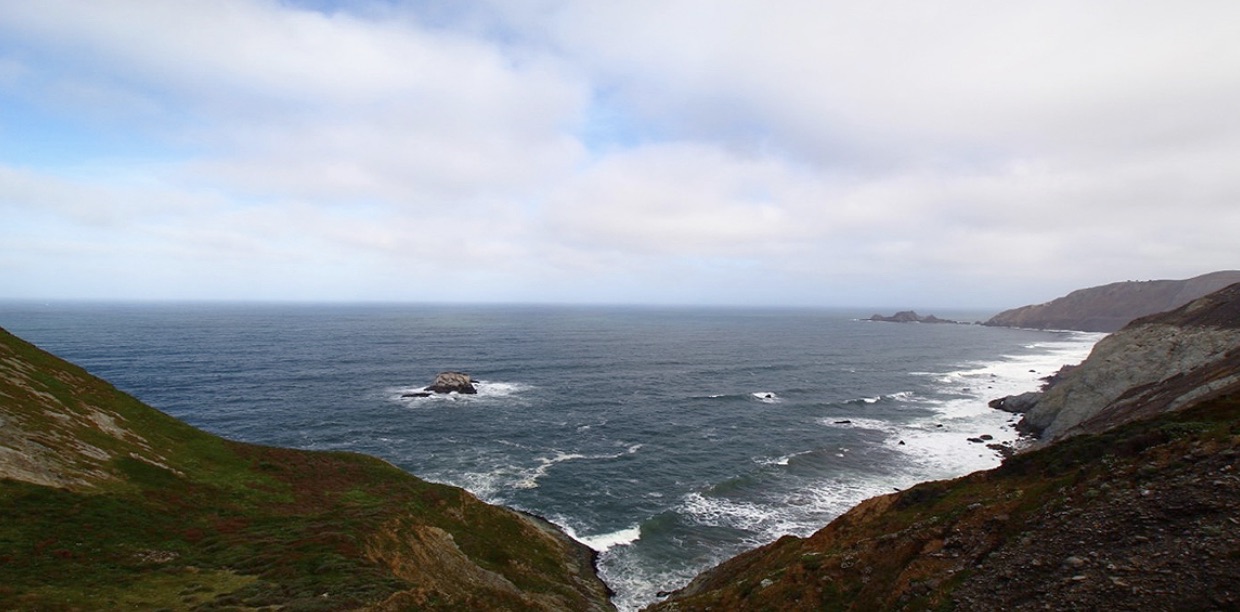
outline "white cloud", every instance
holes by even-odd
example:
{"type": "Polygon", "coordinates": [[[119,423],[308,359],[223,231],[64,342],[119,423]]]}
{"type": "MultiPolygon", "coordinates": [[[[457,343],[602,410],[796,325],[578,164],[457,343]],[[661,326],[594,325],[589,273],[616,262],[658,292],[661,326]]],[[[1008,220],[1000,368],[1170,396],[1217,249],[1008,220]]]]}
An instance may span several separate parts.
{"type": "MultiPolygon", "coordinates": [[[[0,263],[32,293],[71,293],[89,274],[40,274],[30,270],[71,270],[87,250],[129,275],[123,286],[136,295],[197,291],[195,295],[468,299],[858,303],[870,300],[963,300],[996,305],[1042,300],[1081,285],[1152,276],[1181,277],[1235,265],[1240,181],[1232,170],[1240,149],[1240,46],[1233,34],[1240,6],[1230,2],[909,3],[638,1],[608,4],[547,0],[481,2],[426,14],[420,4],[341,6],[327,14],[268,0],[138,2],[134,0],[0,2],[0,98],[38,107],[66,160],[37,159],[0,146],[0,263]]],[[[0,136],[23,119],[0,119],[0,136]]]]}
{"type": "Polygon", "coordinates": [[[1193,2],[1173,5],[1153,2],[1047,2],[1024,5],[968,2],[904,3],[786,2],[778,4],[685,0],[674,2],[632,2],[604,5],[577,2],[535,3],[539,10],[521,14],[567,54],[581,59],[631,96],[634,106],[673,125],[705,114],[704,132],[728,134],[729,123],[764,124],[782,140],[813,149],[836,144],[857,147],[917,146],[923,140],[932,147],[1004,146],[1106,145],[1163,131],[1219,122],[1227,111],[1218,103],[1235,99],[1240,60],[1231,26],[1240,16],[1240,6],[1225,2],[1193,2]]]}

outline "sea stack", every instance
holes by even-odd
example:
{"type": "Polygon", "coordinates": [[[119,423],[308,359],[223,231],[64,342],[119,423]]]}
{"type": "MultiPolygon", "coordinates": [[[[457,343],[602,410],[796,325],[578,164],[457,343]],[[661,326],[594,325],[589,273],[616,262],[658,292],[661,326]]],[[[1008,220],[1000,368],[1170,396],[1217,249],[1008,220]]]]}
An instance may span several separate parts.
{"type": "Polygon", "coordinates": [[[466,373],[448,371],[437,374],[433,384],[425,388],[425,390],[437,393],[444,394],[455,392],[462,394],[476,394],[478,390],[473,386],[471,377],[466,373]]]}

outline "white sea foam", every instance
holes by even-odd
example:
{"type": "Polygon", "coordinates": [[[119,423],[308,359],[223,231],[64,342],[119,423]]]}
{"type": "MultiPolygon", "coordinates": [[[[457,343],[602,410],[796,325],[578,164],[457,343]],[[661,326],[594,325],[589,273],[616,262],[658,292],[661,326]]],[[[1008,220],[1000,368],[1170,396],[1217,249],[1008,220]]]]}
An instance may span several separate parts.
{"type": "Polygon", "coordinates": [[[845,404],[865,404],[870,405],[879,403],[885,401],[907,401],[915,397],[914,393],[910,391],[903,391],[895,393],[861,397],[843,402],[845,404]]]}
{"type": "Polygon", "coordinates": [[[525,392],[533,388],[533,386],[525,383],[515,382],[489,381],[475,381],[474,386],[478,392],[477,396],[481,398],[501,398],[511,396],[525,392]]]}
{"type": "Polygon", "coordinates": [[[623,546],[631,544],[637,541],[641,536],[641,530],[639,525],[635,525],[628,528],[609,533],[605,533],[591,536],[574,536],[574,538],[598,552],[604,552],[616,546],[623,546]]]}
{"type": "Polygon", "coordinates": [[[934,412],[931,416],[900,424],[888,424],[888,428],[874,427],[888,432],[887,445],[906,454],[920,479],[950,477],[996,466],[1000,460],[998,453],[986,446],[992,444],[1011,444],[1019,440],[1014,424],[1018,416],[989,408],[988,400],[1035,390],[1041,386],[1044,377],[1051,375],[1064,365],[1077,363],[1087,357],[1092,347],[1104,334],[1082,334],[1069,334],[1062,340],[1043,342],[1027,347],[1039,351],[1028,355],[1007,355],[993,361],[976,363],[964,369],[943,373],[920,373],[938,380],[945,399],[907,398],[934,412]]]}
{"type": "Polygon", "coordinates": [[[832,427],[862,428],[894,433],[900,430],[898,426],[889,421],[876,419],[860,418],[855,418],[841,419],[837,417],[827,417],[818,420],[821,424],[832,427]]]}
{"type": "Polygon", "coordinates": [[[770,541],[770,534],[787,533],[796,527],[796,521],[790,519],[783,509],[770,504],[749,502],[704,495],[695,491],[685,496],[677,510],[700,524],[727,527],[757,534],[755,541],[770,541]]]}
{"type": "MultiPolygon", "coordinates": [[[[993,444],[1013,444],[1020,438],[1013,425],[1019,416],[989,408],[988,400],[1038,389],[1043,378],[1056,372],[1062,365],[1081,362],[1103,334],[1069,334],[1062,340],[1037,343],[1027,348],[1038,351],[1028,355],[1007,355],[993,361],[981,362],[953,372],[914,372],[910,374],[932,378],[940,387],[941,398],[921,397],[911,392],[883,395],[880,399],[904,402],[921,409],[931,411],[929,415],[901,421],[838,415],[818,420],[823,426],[861,428],[883,432],[886,446],[905,455],[909,465],[906,485],[922,480],[950,477],[996,466],[1000,460],[999,454],[987,446],[993,444]]],[[[872,398],[861,398],[860,403],[872,404],[872,398]]]]}
{"type": "Polygon", "coordinates": [[[445,394],[435,393],[424,396],[417,396],[425,392],[425,387],[391,387],[384,392],[391,400],[403,403],[421,405],[434,405],[438,402],[478,402],[519,397],[535,387],[529,384],[518,382],[490,381],[474,380],[473,384],[477,392],[476,394],[461,394],[454,392],[445,394]]]}
{"type": "Polygon", "coordinates": [[[837,477],[819,483],[813,487],[798,487],[783,492],[770,499],[756,502],[738,500],[695,492],[685,495],[676,511],[701,525],[732,528],[752,534],[745,539],[749,546],[761,545],[788,534],[806,536],[820,528],[832,518],[841,514],[861,500],[891,491],[893,487],[908,486],[916,482],[910,476],[893,474],[890,480],[877,480],[870,478],[837,477]]]}
{"type": "Polygon", "coordinates": [[[772,465],[783,466],[787,466],[792,459],[799,456],[808,454],[813,451],[803,451],[772,458],[770,457],[758,457],[753,460],[760,465],[764,465],[768,466],[772,465]]]}
{"type": "MultiPolygon", "coordinates": [[[[544,478],[554,466],[561,463],[580,460],[603,460],[616,459],[639,452],[644,444],[632,444],[615,453],[603,454],[586,454],[553,450],[551,455],[534,458],[536,465],[524,466],[506,463],[482,472],[457,472],[444,481],[465,489],[486,501],[501,503],[506,499],[506,493],[512,490],[525,490],[538,488],[540,479],[544,478]]],[[[498,439],[497,443],[524,449],[530,447],[498,439]]]]}

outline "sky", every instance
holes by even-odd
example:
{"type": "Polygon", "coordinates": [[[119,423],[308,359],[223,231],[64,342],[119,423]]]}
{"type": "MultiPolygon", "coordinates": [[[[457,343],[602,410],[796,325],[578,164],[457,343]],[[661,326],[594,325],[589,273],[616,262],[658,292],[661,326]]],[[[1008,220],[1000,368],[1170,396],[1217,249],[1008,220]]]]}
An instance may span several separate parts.
{"type": "Polygon", "coordinates": [[[1230,0],[885,1],[881,2],[702,0],[569,1],[0,0],[0,299],[355,301],[1005,308],[1046,301],[1075,289],[1123,280],[1184,278],[1240,265],[1240,3],[1230,0]]]}

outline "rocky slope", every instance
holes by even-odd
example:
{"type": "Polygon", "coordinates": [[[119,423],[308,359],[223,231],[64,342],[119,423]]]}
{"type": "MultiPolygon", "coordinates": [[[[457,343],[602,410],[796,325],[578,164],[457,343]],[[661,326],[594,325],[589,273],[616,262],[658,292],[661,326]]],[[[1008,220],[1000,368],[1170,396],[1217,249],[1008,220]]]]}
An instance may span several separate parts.
{"type": "Polygon", "coordinates": [[[144,405],[88,373],[0,330],[0,610],[180,609],[387,610],[427,609],[610,610],[606,586],[594,575],[591,552],[541,520],[483,503],[459,488],[423,482],[380,460],[353,454],[307,452],[235,443],[204,433],[144,405]]]}
{"type": "MultiPolygon", "coordinates": [[[[1167,314],[1135,322],[1092,356],[1055,386],[1070,384],[1109,396],[1102,406],[1061,429],[1057,440],[1007,459],[1001,467],[948,481],[924,483],[908,490],[867,500],[808,538],[789,537],[737,557],[705,573],[653,610],[1139,610],[1240,610],[1240,469],[1240,363],[1234,331],[1240,327],[1240,284],[1167,314]],[[1131,369],[1146,374],[1125,379],[1117,393],[1109,377],[1124,376],[1127,355],[1135,359],[1131,369]],[[1161,367],[1179,369],[1170,375],[1159,375],[1161,367]]],[[[1075,399],[1062,404],[1071,413],[1075,399]]]]}
{"type": "Polygon", "coordinates": [[[1002,312],[986,321],[985,325],[1023,328],[1075,330],[1093,332],[1114,332],[1136,318],[1177,308],[1193,300],[1240,281],[1240,271],[1221,271],[1183,280],[1126,281],[1079,290],[1043,304],[1026,306],[1002,312]]]}
{"type": "Polygon", "coordinates": [[[1022,426],[1047,441],[1078,433],[1102,431],[1122,422],[1177,408],[1202,397],[1240,389],[1240,282],[1172,311],[1139,319],[1097,343],[1087,360],[1061,377],[1025,413],[1022,426]]]}

